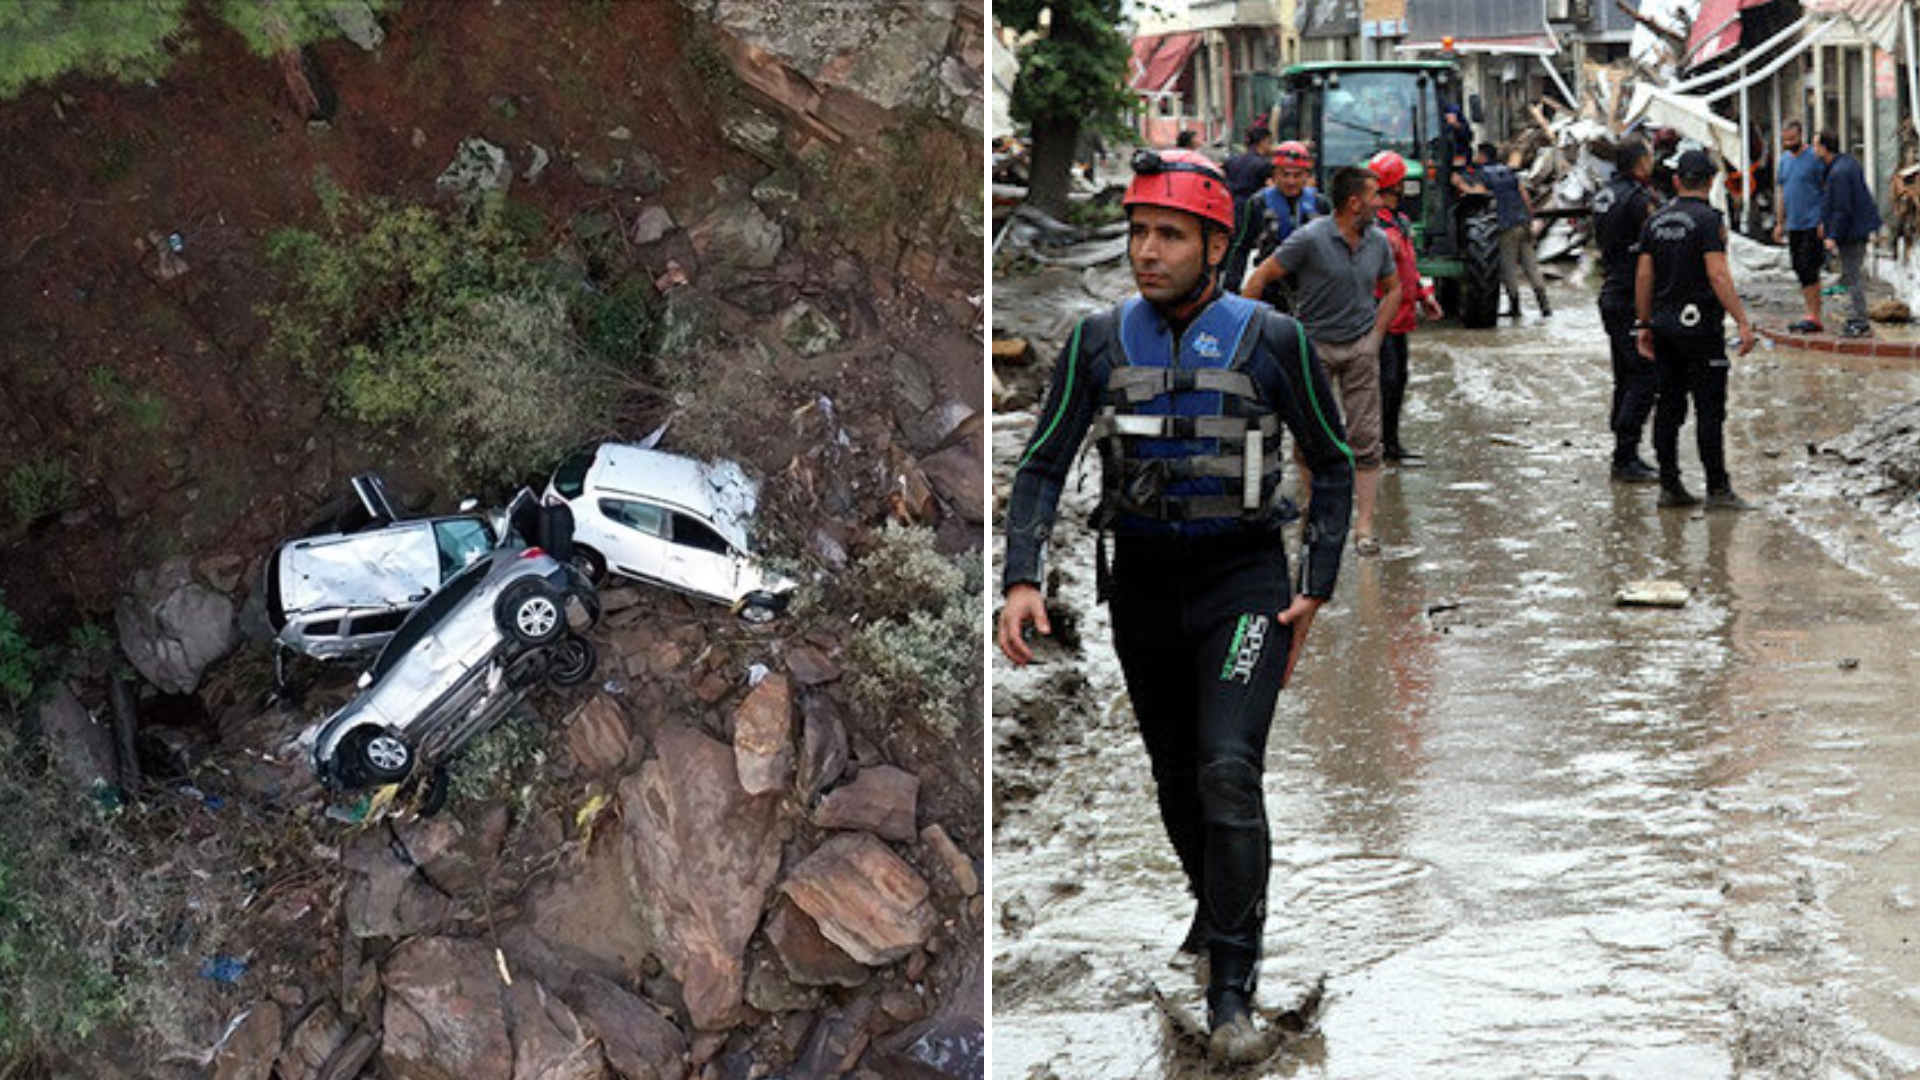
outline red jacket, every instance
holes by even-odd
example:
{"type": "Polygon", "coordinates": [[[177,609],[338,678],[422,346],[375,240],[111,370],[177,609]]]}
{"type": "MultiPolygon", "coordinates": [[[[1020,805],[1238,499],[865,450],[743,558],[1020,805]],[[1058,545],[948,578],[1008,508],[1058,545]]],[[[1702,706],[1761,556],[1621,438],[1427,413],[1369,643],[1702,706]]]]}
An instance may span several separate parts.
{"type": "MultiPolygon", "coordinates": [[[[1378,213],[1377,223],[1388,239],[1401,281],[1401,306],[1387,330],[1393,334],[1407,334],[1417,327],[1419,303],[1431,295],[1431,290],[1423,287],[1417,265],[1417,257],[1413,244],[1411,222],[1404,215],[1383,206],[1378,213]]],[[[1385,294],[1377,289],[1376,299],[1385,294]]]]}

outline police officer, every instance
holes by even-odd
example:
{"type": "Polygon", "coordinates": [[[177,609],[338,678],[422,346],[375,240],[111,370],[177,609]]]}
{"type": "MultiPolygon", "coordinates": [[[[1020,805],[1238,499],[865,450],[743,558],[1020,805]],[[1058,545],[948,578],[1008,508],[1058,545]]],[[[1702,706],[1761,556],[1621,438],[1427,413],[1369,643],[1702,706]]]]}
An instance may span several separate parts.
{"type": "Polygon", "coordinates": [[[1231,240],[1223,274],[1224,287],[1230,291],[1237,290],[1250,255],[1258,242],[1262,214],[1258,199],[1274,170],[1272,138],[1270,130],[1262,124],[1256,124],[1247,132],[1247,150],[1227,158],[1224,168],[1227,188],[1231,196],[1234,215],[1231,240]]]}
{"type": "Polygon", "coordinates": [[[1351,501],[1352,474],[1335,398],[1298,322],[1220,289],[1213,273],[1226,254],[1234,219],[1221,174],[1198,153],[1136,154],[1135,175],[1123,200],[1130,219],[1129,257],[1140,295],[1078,323],[1055,366],[1042,416],[1015,472],[1006,519],[1005,604],[997,626],[997,645],[1015,665],[1030,662],[1027,627],[1050,633],[1041,592],[1043,549],[1067,472],[1090,430],[1101,450],[1103,486],[1097,514],[1101,590],[1111,606],[1114,645],[1155,778],[1161,819],[1199,904],[1182,951],[1208,954],[1211,1045],[1215,1055],[1241,1064],[1260,1055],[1262,1041],[1250,1018],[1271,850],[1260,777],[1277,694],[1294,667],[1315,614],[1334,589],[1351,501]],[[1279,493],[1283,424],[1312,466],[1312,494],[1298,588],[1289,582],[1281,525],[1293,508],[1279,493]],[[1114,563],[1105,571],[1105,534],[1114,533],[1114,563]]]}
{"type": "Polygon", "coordinates": [[[1749,507],[1732,489],[1725,465],[1722,430],[1725,414],[1729,362],[1722,320],[1728,312],[1735,318],[1739,354],[1745,356],[1754,346],[1753,330],[1736,291],[1726,254],[1728,232],[1721,214],[1705,202],[1717,168],[1705,150],[1689,150],[1680,155],[1673,173],[1678,198],[1649,218],[1641,233],[1635,291],[1639,352],[1656,364],[1657,396],[1653,436],[1659,469],[1660,507],[1688,507],[1701,502],[1682,485],[1678,460],[1678,433],[1685,420],[1690,397],[1695,410],[1697,446],[1707,479],[1706,509],[1742,510],[1749,507]]]}
{"type": "Polygon", "coordinates": [[[1638,139],[1628,139],[1616,147],[1614,179],[1592,199],[1593,228],[1600,248],[1603,278],[1599,296],[1599,310],[1610,345],[1613,381],[1610,427],[1615,443],[1611,461],[1611,479],[1624,483],[1653,483],[1660,475],[1640,457],[1638,445],[1656,399],[1655,367],[1640,355],[1633,326],[1635,321],[1634,292],[1641,232],[1658,202],[1649,182],[1653,162],[1648,146],[1638,139]]]}

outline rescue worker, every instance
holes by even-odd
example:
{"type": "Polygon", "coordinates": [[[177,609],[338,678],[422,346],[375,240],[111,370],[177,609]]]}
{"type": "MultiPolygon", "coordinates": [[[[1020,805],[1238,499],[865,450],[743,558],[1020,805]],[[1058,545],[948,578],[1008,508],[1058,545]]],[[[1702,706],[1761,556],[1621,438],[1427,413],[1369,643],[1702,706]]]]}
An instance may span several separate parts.
{"type": "Polygon", "coordinates": [[[1417,262],[1412,223],[1400,209],[1403,185],[1408,169],[1403,157],[1392,151],[1382,150],[1367,163],[1379,185],[1380,206],[1376,221],[1390,243],[1401,288],[1401,306],[1386,330],[1379,356],[1380,372],[1382,455],[1385,461],[1412,464],[1422,460],[1421,454],[1407,449],[1400,440],[1400,414],[1408,382],[1408,335],[1415,329],[1420,313],[1436,320],[1444,315],[1433,290],[1423,284],[1417,262]]]}
{"type": "Polygon", "coordinates": [[[1274,170],[1272,136],[1269,128],[1257,123],[1247,133],[1247,150],[1228,158],[1224,167],[1228,190],[1232,198],[1234,221],[1230,245],[1223,272],[1223,287],[1230,291],[1238,290],[1249,258],[1257,242],[1261,216],[1256,198],[1266,186],[1274,170]]]}
{"type": "MultiPolygon", "coordinates": [[[[1273,181],[1261,194],[1264,215],[1260,241],[1253,261],[1256,265],[1264,260],[1299,227],[1315,217],[1330,213],[1331,209],[1319,192],[1310,182],[1314,163],[1311,153],[1303,143],[1289,139],[1275,148],[1273,181]]],[[[1273,295],[1261,297],[1284,312],[1290,312],[1290,301],[1281,290],[1274,290],[1273,295]]]]}
{"type": "MultiPolygon", "coordinates": [[[[1338,385],[1356,471],[1354,534],[1357,553],[1367,557],[1381,549],[1373,533],[1373,519],[1382,463],[1379,353],[1386,333],[1401,307],[1401,285],[1389,242],[1374,223],[1379,204],[1376,179],[1367,170],[1348,167],[1335,172],[1332,185],[1333,216],[1313,220],[1299,229],[1251,274],[1242,295],[1258,299],[1277,278],[1291,278],[1295,311],[1325,368],[1338,385]]],[[[1311,474],[1312,462],[1300,461],[1302,471],[1311,474]]]]}
{"type": "Polygon", "coordinates": [[[1657,395],[1654,365],[1640,355],[1635,332],[1635,281],[1642,228],[1659,203],[1650,183],[1652,156],[1648,145],[1637,139],[1627,139],[1617,147],[1613,180],[1592,200],[1593,229],[1599,247],[1603,278],[1597,304],[1610,345],[1613,385],[1609,424],[1614,437],[1610,479],[1623,483],[1654,483],[1660,474],[1640,457],[1639,444],[1657,395]]]}
{"type": "Polygon", "coordinates": [[[1209,955],[1208,1006],[1213,1052],[1243,1064],[1263,1050],[1251,1014],[1272,850],[1260,779],[1277,693],[1293,671],[1316,611],[1333,594],[1350,504],[1351,472],[1338,413],[1326,378],[1298,322],[1221,290],[1214,273],[1227,252],[1234,214],[1221,174],[1199,153],[1139,153],[1124,203],[1130,219],[1129,258],[1140,295],[1078,323],[1056,363],[1041,420],[1015,472],[1006,519],[1005,604],[997,625],[997,646],[1018,666],[1033,660],[1025,632],[1051,633],[1040,588],[1043,552],[1065,478],[1089,430],[1101,447],[1103,488],[1094,523],[1102,530],[1096,556],[1101,592],[1111,605],[1114,644],[1155,780],[1161,817],[1198,906],[1181,951],[1209,955]],[[1293,508],[1278,492],[1283,424],[1313,467],[1313,493],[1298,586],[1290,585],[1281,527],[1293,508]],[[1107,569],[1105,532],[1114,533],[1114,559],[1107,569]]]}
{"type": "Polygon", "coordinates": [[[1530,199],[1513,169],[1497,160],[1497,148],[1491,143],[1480,143],[1474,167],[1465,174],[1454,173],[1454,184],[1461,192],[1492,196],[1498,217],[1500,274],[1509,300],[1508,316],[1520,318],[1519,276],[1523,271],[1534,292],[1543,318],[1552,315],[1544,280],[1537,263],[1531,227],[1533,210],[1530,199]]]}
{"type": "Polygon", "coordinates": [[[1678,436],[1691,398],[1696,414],[1696,438],[1707,486],[1706,508],[1710,510],[1743,510],[1750,506],[1733,491],[1725,465],[1723,435],[1729,366],[1722,319],[1730,312],[1735,320],[1739,355],[1745,356],[1754,346],[1753,331],[1734,285],[1727,256],[1727,229],[1721,214],[1706,202],[1716,171],[1712,158],[1701,149],[1682,152],[1673,170],[1677,198],[1648,219],[1640,237],[1635,292],[1639,352],[1656,363],[1658,394],[1653,435],[1659,470],[1661,507],[1686,507],[1701,503],[1682,483],[1678,460],[1678,436]]]}

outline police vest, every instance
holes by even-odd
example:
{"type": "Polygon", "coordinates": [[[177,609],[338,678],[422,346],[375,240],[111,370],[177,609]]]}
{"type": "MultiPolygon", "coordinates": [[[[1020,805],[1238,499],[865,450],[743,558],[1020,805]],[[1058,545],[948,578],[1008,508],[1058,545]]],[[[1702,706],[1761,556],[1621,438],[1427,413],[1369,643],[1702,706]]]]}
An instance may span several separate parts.
{"type": "Polygon", "coordinates": [[[1176,344],[1167,325],[1149,303],[1135,296],[1115,312],[1120,348],[1109,376],[1104,402],[1092,428],[1103,462],[1103,490],[1094,525],[1103,529],[1125,517],[1170,523],[1231,520],[1264,524],[1284,513],[1278,494],[1280,422],[1246,371],[1259,332],[1250,325],[1260,313],[1259,303],[1226,293],[1211,303],[1186,329],[1176,344]]]}

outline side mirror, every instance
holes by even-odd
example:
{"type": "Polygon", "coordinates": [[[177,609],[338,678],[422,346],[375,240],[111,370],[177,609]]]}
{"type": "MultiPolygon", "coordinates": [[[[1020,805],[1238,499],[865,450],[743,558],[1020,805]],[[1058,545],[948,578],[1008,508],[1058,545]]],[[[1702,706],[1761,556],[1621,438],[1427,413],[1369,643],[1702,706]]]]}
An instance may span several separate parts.
{"type": "Polygon", "coordinates": [[[370,671],[368,672],[363,672],[356,681],[357,688],[363,690],[371,686],[373,682],[373,677],[370,671]]]}
{"type": "Polygon", "coordinates": [[[1481,124],[1485,122],[1485,116],[1481,96],[1477,94],[1470,94],[1468,100],[1468,110],[1470,118],[1474,124],[1481,124]]]}
{"type": "Polygon", "coordinates": [[[470,497],[462,500],[458,506],[459,513],[470,513],[476,510],[480,504],[479,499],[470,497]]]}

